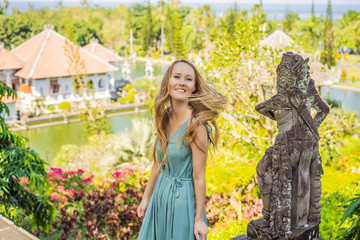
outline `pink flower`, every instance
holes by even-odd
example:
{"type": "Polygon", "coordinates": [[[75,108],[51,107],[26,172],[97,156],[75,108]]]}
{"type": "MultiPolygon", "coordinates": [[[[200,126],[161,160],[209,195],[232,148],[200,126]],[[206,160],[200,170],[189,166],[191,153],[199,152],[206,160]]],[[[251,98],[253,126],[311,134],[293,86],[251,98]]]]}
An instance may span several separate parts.
{"type": "Polygon", "coordinates": [[[50,174],[52,178],[59,180],[64,178],[59,174],[57,173],[51,173],[53,174],[50,174]]]}
{"type": "Polygon", "coordinates": [[[51,168],[49,169],[59,174],[63,174],[61,173],[63,172],[61,168],[51,168]]]}
{"type": "Polygon", "coordinates": [[[65,189],[64,186],[61,185],[57,187],[57,191],[60,193],[65,193],[65,189]]]}
{"type": "Polygon", "coordinates": [[[129,167],[127,168],[125,168],[126,173],[131,176],[132,175],[133,175],[135,171],[134,170],[133,168],[129,167]]]}
{"type": "Polygon", "coordinates": [[[73,197],[76,191],[75,189],[70,189],[72,190],[68,189],[66,191],[72,199],[72,197],[73,197]]]}
{"type": "Polygon", "coordinates": [[[20,177],[20,182],[19,180],[20,184],[24,184],[23,183],[27,185],[29,185],[30,184],[28,179],[24,177],[20,177]]]}
{"type": "Polygon", "coordinates": [[[84,170],[80,169],[79,168],[77,172],[80,173],[84,173],[84,170]]]}
{"type": "Polygon", "coordinates": [[[111,188],[112,188],[116,185],[116,181],[114,181],[113,183],[112,181],[112,185],[111,188]]]}
{"type": "Polygon", "coordinates": [[[61,202],[66,203],[68,202],[68,198],[64,196],[60,199],[61,202]]]}
{"type": "Polygon", "coordinates": [[[87,184],[88,183],[91,182],[93,177],[94,177],[93,173],[92,175],[84,180],[87,184]]]}
{"type": "Polygon", "coordinates": [[[73,185],[76,186],[78,185],[78,183],[74,182],[73,181],[73,185]]]}
{"type": "Polygon", "coordinates": [[[120,172],[116,172],[112,174],[113,178],[116,179],[121,180],[125,180],[127,179],[125,175],[126,173],[121,171],[120,172]]]}
{"type": "Polygon", "coordinates": [[[60,198],[58,197],[60,196],[56,193],[52,193],[50,196],[50,199],[53,200],[60,198]]]}

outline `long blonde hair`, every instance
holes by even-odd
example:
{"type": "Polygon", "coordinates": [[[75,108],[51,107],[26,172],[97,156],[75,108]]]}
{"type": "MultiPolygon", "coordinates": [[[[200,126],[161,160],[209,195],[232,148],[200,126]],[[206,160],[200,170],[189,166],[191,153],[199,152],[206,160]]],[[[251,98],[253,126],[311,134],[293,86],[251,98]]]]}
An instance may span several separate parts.
{"type": "Polygon", "coordinates": [[[155,143],[153,149],[153,156],[155,164],[157,163],[156,148],[158,141],[160,142],[160,148],[162,152],[162,159],[159,166],[165,165],[167,167],[166,160],[167,149],[169,141],[166,135],[167,127],[171,113],[170,100],[171,100],[168,89],[169,85],[169,80],[172,74],[173,68],[176,63],[183,62],[192,67],[195,73],[195,90],[189,98],[189,105],[192,109],[192,113],[189,125],[185,133],[178,141],[178,143],[185,138],[188,146],[194,142],[198,148],[204,152],[206,151],[202,149],[196,144],[195,139],[197,126],[204,123],[204,122],[212,125],[214,130],[210,133],[210,137],[212,140],[215,150],[219,135],[219,130],[215,119],[218,117],[221,110],[224,110],[227,99],[222,94],[211,87],[206,83],[194,65],[188,59],[178,59],[171,64],[163,76],[160,89],[155,99],[154,105],[155,115],[155,122],[157,134],[155,139],[155,143]]]}

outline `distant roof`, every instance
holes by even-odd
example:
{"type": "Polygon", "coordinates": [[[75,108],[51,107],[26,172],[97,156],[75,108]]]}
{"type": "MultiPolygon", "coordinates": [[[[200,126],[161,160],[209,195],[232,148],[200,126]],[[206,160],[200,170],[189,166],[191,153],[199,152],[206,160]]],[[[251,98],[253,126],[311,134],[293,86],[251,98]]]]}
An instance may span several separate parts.
{"type": "Polygon", "coordinates": [[[99,44],[97,39],[92,39],[91,38],[90,43],[83,47],[84,49],[97,56],[108,62],[118,62],[122,60],[122,58],[117,55],[114,51],[107,48],[106,48],[100,44],[99,44]]]}
{"type": "Polygon", "coordinates": [[[281,25],[278,25],[276,30],[271,34],[267,37],[260,41],[260,46],[266,46],[276,48],[285,48],[293,45],[294,41],[285,33],[280,29],[282,29],[281,25]]]}
{"type": "Polygon", "coordinates": [[[24,62],[20,60],[20,59],[10,52],[3,47],[3,43],[0,43],[0,71],[3,70],[13,70],[20,69],[24,66],[24,62]]]}
{"type": "Polygon", "coordinates": [[[318,61],[317,60],[313,60],[310,64],[310,68],[311,78],[313,78],[315,81],[315,85],[318,86],[324,86],[331,85],[340,81],[340,79],[337,75],[332,72],[324,65],[318,61]]]}
{"type": "MultiPolygon", "coordinates": [[[[74,72],[70,73],[68,72],[69,64],[69,60],[65,53],[65,45],[66,39],[62,36],[50,28],[48,28],[11,51],[14,54],[26,62],[23,68],[16,73],[15,76],[27,79],[39,79],[46,78],[70,76],[75,74],[74,72]]],[[[97,74],[117,71],[118,69],[100,58],[78,46],[74,45],[80,49],[79,50],[80,57],[84,60],[86,70],[86,74],[97,74]]],[[[70,44],[74,44],[71,41],[70,44]]]]}

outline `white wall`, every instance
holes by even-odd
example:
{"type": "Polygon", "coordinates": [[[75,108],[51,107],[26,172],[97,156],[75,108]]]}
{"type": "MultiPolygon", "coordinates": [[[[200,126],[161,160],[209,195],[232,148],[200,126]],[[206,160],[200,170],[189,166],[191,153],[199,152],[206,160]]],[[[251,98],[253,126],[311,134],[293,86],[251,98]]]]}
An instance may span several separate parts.
{"type": "Polygon", "coordinates": [[[5,105],[7,105],[9,109],[9,113],[10,113],[8,117],[7,112],[6,114],[5,109],[1,114],[0,112],[0,116],[6,119],[12,119],[16,118],[16,116],[15,103],[8,103],[5,105]]]}
{"type": "Polygon", "coordinates": [[[59,78],[58,79],[58,84],[60,85],[61,89],[61,94],[70,94],[75,92],[73,86],[73,78],[71,77],[61,77],[59,78]]]}
{"type": "MultiPolygon", "coordinates": [[[[93,83],[94,89],[95,92],[108,90],[113,91],[114,87],[114,72],[109,72],[111,73],[89,75],[87,79],[86,80],[90,79],[93,83]],[[99,85],[100,79],[102,82],[102,86],[100,89],[99,85]]],[[[35,96],[39,96],[43,95],[44,97],[51,96],[50,91],[50,80],[51,79],[48,78],[44,79],[38,79],[32,80],[33,89],[33,95],[35,96]]],[[[72,77],[59,77],[58,80],[58,84],[60,85],[61,89],[61,95],[66,95],[73,94],[76,92],[75,91],[73,87],[73,81],[74,81],[72,77]]]]}
{"type": "Polygon", "coordinates": [[[32,84],[33,88],[32,88],[34,97],[35,96],[49,96],[50,94],[50,80],[48,79],[34,79],[33,81],[32,79],[32,84]]]}

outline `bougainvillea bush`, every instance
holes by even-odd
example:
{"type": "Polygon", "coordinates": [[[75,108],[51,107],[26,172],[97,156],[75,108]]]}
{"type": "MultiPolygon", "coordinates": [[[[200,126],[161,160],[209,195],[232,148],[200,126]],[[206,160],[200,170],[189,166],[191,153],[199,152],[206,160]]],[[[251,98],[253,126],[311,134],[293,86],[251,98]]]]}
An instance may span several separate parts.
{"type": "MultiPolygon", "coordinates": [[[[41,232],[33,232],[33,234],[41,239],[125,239],[135,239],[141,225],[141,219],[137,217],[136,212],[137,206],[141,199],[141,195],[146,184],[145,175],[143,171],[134,169],[126,166],[123,170],[114,172],[111,177],[99,183],[94,183],[94,175],[81,170],[71,171],[64,171],[59,168],[52,168],[48,171],[50,187],[47,192],[50,200],[57,208],[56,220],[48,234],[41,232]]],[[[24,222],[25,229],[29,224],[25,220],[24,222]]],[[[23,184],[27,184],[25,180],[23,184]]]]}

